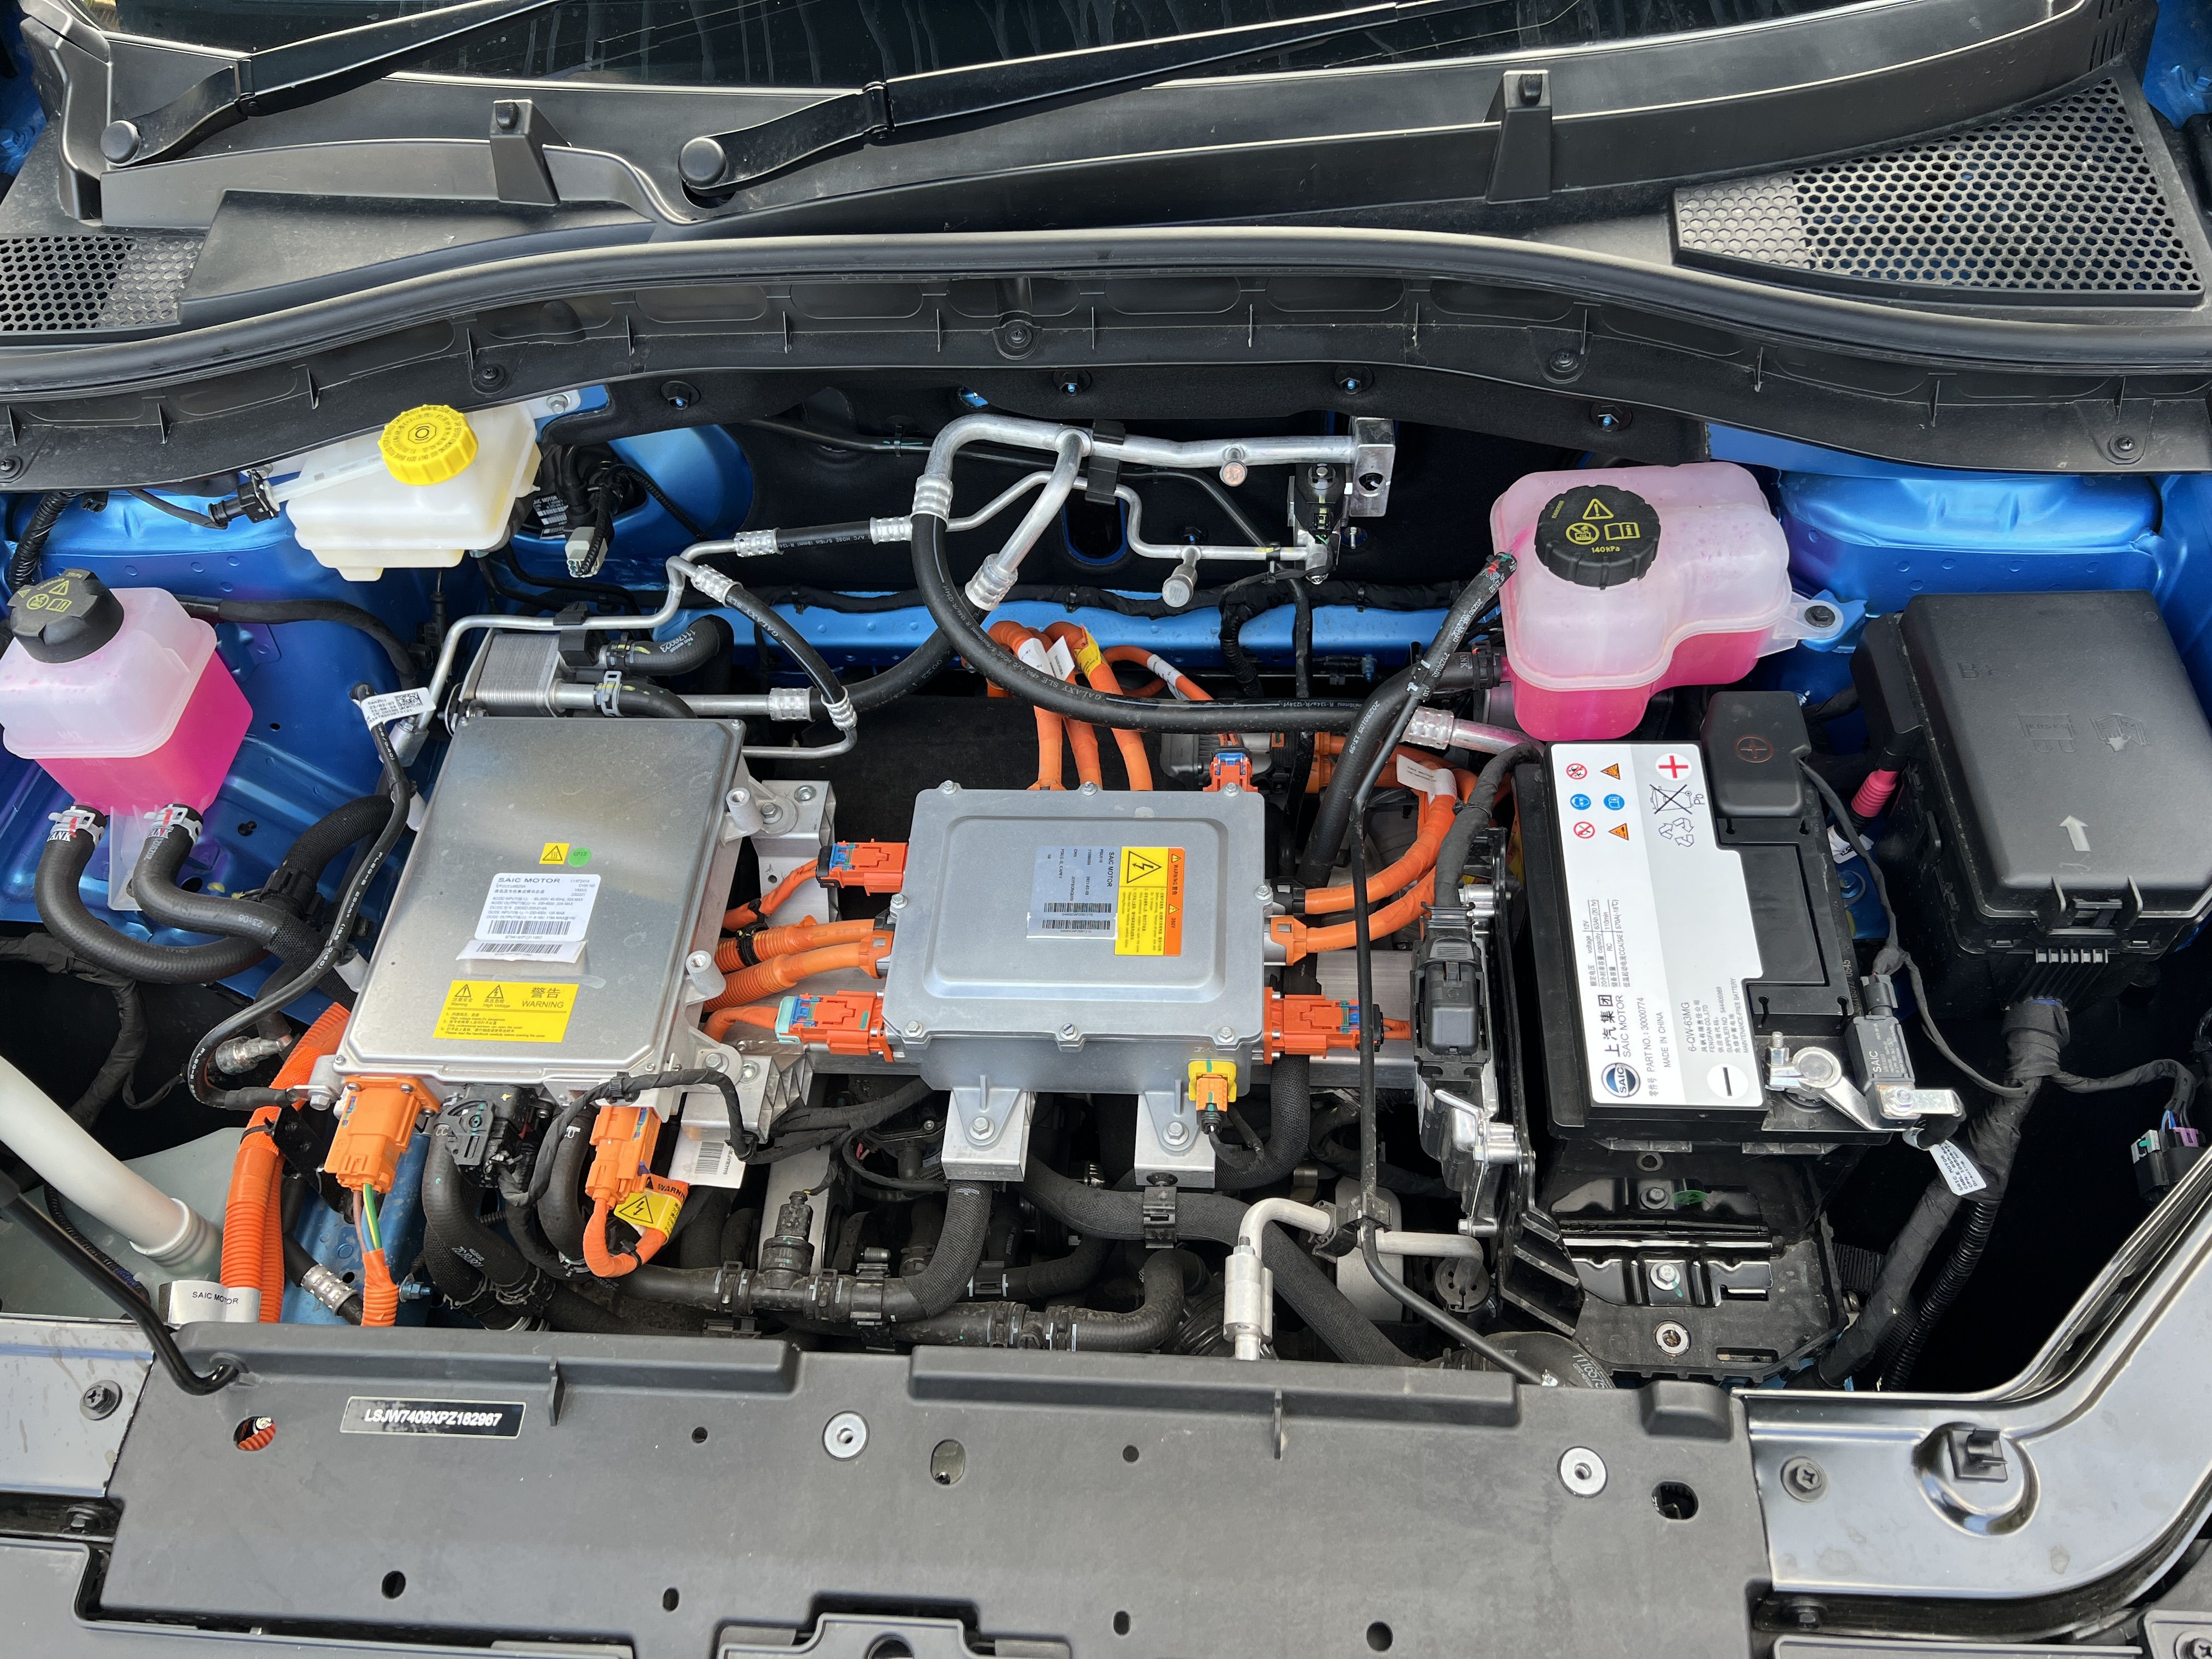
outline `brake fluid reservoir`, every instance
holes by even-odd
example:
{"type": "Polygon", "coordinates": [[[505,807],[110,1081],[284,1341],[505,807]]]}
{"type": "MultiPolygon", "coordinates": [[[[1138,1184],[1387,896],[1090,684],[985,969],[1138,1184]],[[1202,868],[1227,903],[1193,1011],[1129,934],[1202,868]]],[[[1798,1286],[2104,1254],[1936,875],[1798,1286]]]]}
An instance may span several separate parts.
{"type": "Polygon", "coordinates": [[[0,659],[0,740],[11,753],[37,762],[79,802],[114,817],[180,803],[203,812],[216,798],[252,719],[251,708],[216,651],[216,634],[208,623],[187,614],[170,592],[154,588],[110,589],[88,570],[73,569],[15,594],[9,611],[13,641],[0,659]]]}
{"type": "Polygon", "coordinates": [[[387,568],[451,568],[467,552],[496,547],[507,540],[515,500],[534,484],[539,461],[534,419],[523,405],[508,405],[466,414],[443,405],[425,405],[396,416],[380,434],[358,435],[307,453],[286,464],[296,476],[276,478],[270,496],[289,510],[298,541],[322,562],[353,580],[374,580],[387,568]]]}
{"type": "Polygon", "coordinates": [[[1538,473],[1519,479],[1492,507],[1493,546],[1515,554],[1518,567],[1501,595],[1516,723],[1533,736],[1547,740],[1605,739],[1632,732],[1654,690],[1682,684],[1728,684],[1745,676],[1765,649],[1787,643],[1790,635],[1769,639],[1793,611],[1787,542],[1753,476],[1730,463],[1538,473]]]}

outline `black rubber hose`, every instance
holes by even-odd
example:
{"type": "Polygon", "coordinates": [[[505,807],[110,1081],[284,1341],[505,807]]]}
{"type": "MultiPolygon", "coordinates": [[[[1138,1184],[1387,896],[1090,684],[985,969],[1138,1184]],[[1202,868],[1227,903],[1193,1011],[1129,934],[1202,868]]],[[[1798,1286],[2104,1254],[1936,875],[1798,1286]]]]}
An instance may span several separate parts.
{"type": "Polygon", "coordinates": [[[583,1260],[583,1231],[586,1220],[580,1206],[580,1191],[583,1166],[590,1152],[589,1136],[580,1123],[571,1121],[556,1144],[541,1154],[541,1159],[550,1155],[550,1180],[537,1206],[537,1218],[550,1243],[565,1258],[574,1262],[583,1260]]]}
{"type": "Polygon", "coordinates": [[[191,612],[229,623],[278,624],[298,622],[326,622],[352,628],[375,641],[390,660],[401,689],[414,689],[422,684],[419,669],[405,642],[392,628],[369,611],[346,602],[319,599],[261,601],[179,596],[179,603],[191,612]]]}
{"type": "Polygon", "coordinates": [[[1113,696],[1068,683],[1032,668],[988,636],[945,565],[944,520],[919,513],[913,517],[912,545],[916,580],[924,603],[954,649],[995,685],[1030,703],[1073,719],[1121,729],[1214,733],[1225,726],[1238,731],[1344,730],[1356,720],[1361,706],[1340,701],[1277,701],[1191,703],[1113,696]]]}
{"type": "Polygon", "coordinates": [[[828,704],[833,707],[847,702],[847,693],[833,671],[818,652],[780,614],[739,583],[732,583],[720,602],[739,611],[752,622],[759,635],[773,641],[793,659],[828,704]]]}
{"type": "Polygon", "coordinates": [[[1305,1056],[1283,1055],[1273,1063],[1268,1090],[1271,1117],[1267,1139],[1252,1161],[1240,1168],[1218,1144],[1214,1185],[1218,1191],[1236,1192],[1262,1187],[1286,1178],[1309,1151],[1312,1116],[1310,1060],[1305,1056]]]}
{"type": "Polygon", "coordinates": [[[953,1305],[967,1289],[981,1259],[991,1208],[992,1189],[975,1182],[955,1182],[947,1188],[942,1230],[926,1267],[886,1284],[883,1302],[884,1317],[898,1324],[929,1317],[953,1305]]]}
{"type": "Polygon", "coordinates": [[[382,829],[391,811],[388,801],[380,794],[358,797],[332,810],[301,833],[264,886],[263,892],[288,904],[296,914],[306,915],[313,908],[322,874],[338,855],[382,829]]]}
{"type": "MultiPolygon", "coordinates": [[[[1400,1350],[1341,1293],[1313,1260],[1274,1226],[1262,1233],[1263,1263],[1273,1275],[1277,1291],[1327,1346],[1341,1359],[1358,1364],[1407,1365],[1418,1363],[1400,1350]]],[[[1031,1162],[1022,1191],[1037,1207],[1077,1232],[1127,1241],[1144,1237],[1142,1192],[1093,1188],[1031,1162]]],[[[1203,1192],[1179,1194],[1177,1202],[1178,1227],[1187,1236],[1234,1245],[1246,1205],[1231,1197],[1203,1192]]]]}
{"type": "Polygon", "coordinates": [[[1183,1270],[1178,1251],[1164,1249],[1150,1253],[1139,1273],[1145,1296],[1139,1307],[1132,1312],[1104,1311],[1089,1309],[1071,1310],[1051,1322],[1066,1322],[1068,1348],[1099,1352],[1144,1352],[1156,1351],[1164,1344],[1180,1322],[1184,1304],[1183,1270]]]}
{"type": "Polygon", "coordinates": [[[935,631],[909,654],[887,670],[863,680],[845,684],[846,692],[856,713],[866,713],[883,707],[915,690],[942,671],[952,656],[951,645],[941,630],[935,631]]]}
{"type": "Polygon", "coordinates": [[[149,984],[210,984],[240,973],[267,955],[264,946],[251,939],[227,939],[207,944],[182,946],[160,945],[128,938],[94,919],[84,906],[78,885],[97,844],[97,834],[80,825],[47,840],[40,856],[34,888],[35,904],[45,928],[76,953],[128,978],[149,984]]]}
{"type": "Polygon", "coordinates": [[[1520,743],[1492,757],[1483,766],[1467,799],[1459,805],[1439,847],[1434,868],[1431,904],[1446,910],[1460,904],[1459,884],[1474,836],[1491,827],[1498,797],[1513,767],[1534,758],[1540,751],[1534,743],[1520,743]]]}
{"type": "Polygon", "coordinates": [[[74,1214],[71,1206],[60,1189],[48,1183],[45,1190],[45,1206],[51,1220],[101,1267],[133,1289],[143,1292],[144,1285],[93,1241],[74,1214]]]}
{"type": "Polygon", "coordinates": [[[947,1346],[1041,1347],[1068,1351],[1140,1352],[1157,1351],[1165,1344],[1181,1321],[1185,1298],[1181,1252],[1162,1249],[1150,1254],[1139,1272],[1145,1296],[1137,1310],[1121,1312],[1059,1306],[1039,1315],[1006,1303],[960,1304],[932,1318],[900,1326],[896,1334],[919,1343],[947,1346]]]}
{"type": "Polygon", "coordinates": [[[673,1241],[677,1248],[677,1267],[687,1268],[710,1268],[722,1265],[721,1237],[737,1194],[728,1188],[710,1188],[685,1206],[679,1221],[679,1230],[673,1241]]]}
{"type": "Polygon", "coordinates": [[[9,565],[9,586],[11,592],[18,592],[35,581],[45,544],[62,512],[76,498],[73,492],[48,492],[41,496],[32,511],[21,536],[17,539],[9,565]]]}
{"type": "MultiPolygon", "coordinates": [[[[434,1143],[425,1168],[422,1192],[426,1225],[434,1222],[437,1240],[454,1260],[473,1267],[504,1302],[517,1305],[537,1297],[543,1276],[507,1239],[477,1218],[476,1188],[464,1180],[448,1150],[434,1143]]],[[[544,1305],[544,1318],[556,1329],[613,1334],[631,1329],[629,1325],[564,1285],[555,1285],[544,1305]]]]}
{"type": "Polygon", "coordinates": [[[266,952],[295,963],[312,960],[324,943],[319,933],[287,908],[248,899],[185,891],[176,884],[178,875],[194,843],[191,836],[181,827],[172,827],[144,842],[132,880],[132,890],[147,917],[166,927],[252,941],[266,952]]]}
{"type": "Polygon", "coordinates": [[[1007,1270],[1003,1276],[1005,1299],[1018,1302],[1044,1302],[1076,1294],[1094,1284],[1104,1264],[1110,1241],[1100,1237],[1083,1236],[1071,1251],[1057,1258],[1007,1270]]]}
{"type": "Polygon", "coordinates": [[[710,613],[696,617],[684,632],[667,641],[644,640],[611,644],[601,655],[606,665],[650,677],[672,677],[693,672],[716,660],[727,658],[734,649],[734,632],[722,617],[710,613]]]}
{"type": "Polygon", "coordinates": [[[614,714],[622,717],[690,720],[696,718],[695,711],[677,695],[649,683],[624,679],[617,684],[613,699],[614,714]]]}

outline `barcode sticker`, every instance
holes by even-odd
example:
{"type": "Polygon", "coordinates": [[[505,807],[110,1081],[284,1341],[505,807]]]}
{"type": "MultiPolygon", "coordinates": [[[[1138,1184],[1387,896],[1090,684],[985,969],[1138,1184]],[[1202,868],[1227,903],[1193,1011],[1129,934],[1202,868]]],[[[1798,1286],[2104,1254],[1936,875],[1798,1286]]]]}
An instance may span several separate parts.
{"type": "MultiPolygon", "coordinates": [[[[544,954],[532,947],[540,945],[580,946],[585,940],[601,878],[595,874],[533,872],[503,872],[495,875],[465,955],[542,957],[544,954]]],[[[550,959],[574,961],[573,955],[550,959]]]]}
{"type": "Polygon", "coordinates": [[[1451,771],[1448,767],[1429,767],[1419,763],[1401,754],[1396,757],[1396,777],[1399,783],[1419,793],[1432,796],[1452,796],[1456,792],[1451,771]]]}
{"type": "Polygon", "coordinates": [[[374,695],[362,700],[357,705],[366,723],[374,726],[402,717],[429,713],[434,707],[434,701],[428,689],[416,688],[388,693],[374,695]]]}
{"type": "Polygon", "coordinates": [[[567,941],[540,939],[473,939],[459,952],[461,960],[532,960],[574,963],[580,959],[585,945],[581,940],[567,941]]]}
{"type": "Polygon", "coordinates": [[[1112,939],[1116,932],[1118,867],[1115,849],[1103,847],[1040,846],[1036,851],[1026,935],[1032,939],[1112,939]]]}
{"type": "Polygon", "coordinates": [[[1073,655],[1065,640],[1055,640],[1048,647],[1046,655],[1050,672],[1064,680],[1072,679],[1074,675],[1076,665],[1073,655]]]}
{"type": "Polygon", "coordinates": [[[719,1127],[698,1131],[684,1124],[671,1159],[669,1178],[695,1186],[702,1185],[735,1188],[744,1182],[745,1166],[719,1127]]]}

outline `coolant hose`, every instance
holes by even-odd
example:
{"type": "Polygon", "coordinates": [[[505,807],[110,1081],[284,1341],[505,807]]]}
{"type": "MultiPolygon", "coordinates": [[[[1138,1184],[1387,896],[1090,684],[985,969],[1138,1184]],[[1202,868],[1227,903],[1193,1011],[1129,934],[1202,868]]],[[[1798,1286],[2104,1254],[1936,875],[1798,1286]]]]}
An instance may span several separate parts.
{"type": "MultiPolygon", "coordinates": [[[[472,1300],[485,1290],[520,1316],[545,1289],[542,1275],[510,1242],[477,1217],[477,1189],[465,1181],[446,1146],[434,1141],[422,1176],[422,1197],[424,1218],[440,1251],[431,1254],[433,1275],[443,1291],[450,1282],[463,1282],[472,1272],[481,1282],[461,1302],[472,1300]]],[[[552,1285],[543,1309],[548,1322],[557,1329],[605,1334],[628,1331],[629,1325],[567,1286],[552,1285]]]]}
{"type": "Polygon", "coordinates": [[[612,714],[617,717],[687,720],[698,719],[696,713],[681,696],[647,682],[624,678],[616,684],[610,700],[612,714]]]}
{"type": "Polygon", "coordinates": [[[899,1334],[928,1345],[1048,1348],[1066,1351],[1150,1352],[1163,1347],[1181,1321],[1185,1302],[1182,1253],[1167,1249],[1150,1253],[1139,1273],[1145,1295],[1139,1309],[1127,1313],[1068,1306],[1053,1307],[1039,1314],[1011,1303],[963,1303],[928,1319],[900,1327],[899,1334]]]}
{"type": "Polygon", "coordinates": [[[1110,1242],[1101,1237],[1082,1236],[1072,1250],[1058,1258],[1006,1270],[1003,1276],[1003,1294],[1006,1299],[1018,1302],[1037,1302],[1074,1294],[1091,1286],[1102,1270],[1110,1242]]]}
{"type": "Polygon", "coordinates": [[[1485,763],[1466,799],[1460,804],[1436,855],[1431,904],[1441,909],[1459,905],[1459,885],[1474,836],[1490,827],[1504,781],[1514,767],[1535,757],[1540,752],[1534,742],[1518,744],[1494,755],[1485,763]]]}
{"type": "Polygon", "coordinates": [[[952,647],[941,629],[933,633],[905,658],[890,668],[866,679],[845,684],[846,693],[855,713],[866,713],[879,708],[913,691],[939,672],[951,659],[952,647]]]}
{"type": "Polygon", "coordinates": [[[991,1209],[991,1190],[977,1182],[953,1182],[947,1189],[942,1229],[927,1266],[919,1273],[906,1275],[885,1284],[883,1316],[892,1322],[903,1323],[939,1314],[957,1301],[973,1278],[981,1258],[991,1209]]]}
{"type": "Polygon", "coordinates": [[[0,1140],[69,1201],[124,1237],[139,1254],[183,1277],[204,1277],[218,1267],[221,1236],[214,1226],[182,1201],[166,1194],[118,1159],[4,1057],[0,1057],[0,1140]]]}
{"type": "Polygon", "coordinates": [[[1286,1178],[1307,1153],[1310,1146],[1312,1116],[1310,1060],[1306,1056],[1285,1054],[1273,1060],[1268,1085],[1271,1120],[1267,1139],[1249,1164],[1239,1167],[1217,1148],[1214,1185],[1218,1191],[1232,1192],[1265,1186],[1286,1178]]]}
{"type": "Polygon", "coordinates": [[[583,1169],[591,1152],[588,1127],[577,1119],[562,1128],[557,1143],[540,1152],[540,1158],[550,1159],[550,1180],[537,1206],[536,1215],[549,1243],[567,1261],[581,1263],[584,1256],[584,1231],[586,1218],[580,1195],[583,1169]]]}
{"type": "MultiPolygon", "coordinates": [[[[1274,1227],[1263,1231],[1263,1261],[1274,1276],[1276,1291],[1339,1358],[1352,1364],[1407,1365],[1417,1363],[1399,1349],[1340,1292],[1313,1260],[1274,1227]]],[[[1142,1192],[1093,1188],[1031,1161],[1022,1190],[1037,1207],[1074,1231],[1126,1241],[1145,1237],[1142,1192]]],[[[1184,1235],[1234,1246],[1246,1205],[1225,1195],[1192,1191],[1177,1195],[1177,1224],[1184,1235]]]]}
{"type": "Polygon", "coordinates": [[[1216,703],[1165,702],[1107,695],[1085,686],[1075,686],[1029,666],[988,637],[945,564],[945,520],[928,512],[916,512],[912,518],[914,568],[921,599],[951,646],[988,680],[1023,700],[1077,720],[1137,730],[1216,733],[1225,725],[1237,731],[1343,730],[1352,723],[1360,707],[1346,702],[1283,700],[1216,703]]]}
{"type": "Polygon", "coordinates": [[[258,962],[267,952],[258,942],[229,938],[207,944],[181,946],[161,945],[131,939],[94,919],[85,907],[78,886],[106,821],[100,817],[99,831],[64,819],[43,848],[35,881],[34,901],[43,926],[73,951],[130,978],[151,984],[208,984],[230,977],[258,962]]]}
{"type": "Polygon", "coordinates": [[[853,704],[849,696],[824,659],[787,620],[741,585],[732,582],[720,601],[743,614],[753,623],[757,634],[774,642],[793,658],[819,693],[841,729],[849,724],[853,704]],[[837,720],[839,711],[844,711],[845,719],[837,720]]]}
{"type": "Polygon", "coordinates": [[[1369,765],[1395,732],[1415,669],[1408,666],[1378,684],[1360,706],[1319,803],[1305,848],[1296,871],[1296,880],[1310,888],[1321,886],[1335,866],[1352,817],[1353,800],[1369,765]]]}
{"type": "Polygon", "coordinates": [[[622,641],[607,647],[600,655],[607,665],[654,678],[673,677],[693,672],[714,661],[729,657],[734,647],[734,635],[728,623],[720,617],[710,614],[696,617],[684,632],[667,641],[622,641]]]}
{"type": "Polygon", "coordinates": [[[322,935],[288,910],[248,899],[185,891],[176,884],[178,874],[194,844],[193,836],[182,827],[173,827],[149,839],[142,849],[131,884],[145,915],[163,927],[252,941],[265,951],[296,966],[313,960],[323,945],[322,935]]]}

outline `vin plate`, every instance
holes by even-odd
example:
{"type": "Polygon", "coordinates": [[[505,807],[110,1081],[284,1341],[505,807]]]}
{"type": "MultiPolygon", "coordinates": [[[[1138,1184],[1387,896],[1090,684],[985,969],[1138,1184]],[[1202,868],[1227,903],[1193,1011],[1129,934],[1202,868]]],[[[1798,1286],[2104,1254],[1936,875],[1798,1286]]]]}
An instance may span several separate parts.
{"type": "Polygon", "coordinates": [[[346,1403],[341,1425],[341,1432],[513,1438],[519,1436],[526,1409],[524,1402],[463,1401],[353,1396],[346,1403]]]}
{"type": "Polygon", "coordinates": [[[1109,847],[1040,846],[1036,852],[1027,919],[1027,936],[1030,939],[1114,939],[1116,933],[1119,852],[1109,847]]]}
{"type": "Polygon", "coordinates": [[[1763,1099],[1743,986],[1760,975],[1761,962],[1740,857],[1716,843],[1701,755],[1693,745],[1556,743],[1548,757],[1568,890],[1568,914],[1590,1093],[1600,1103],[1749,1108],[1763,1099]]]}

